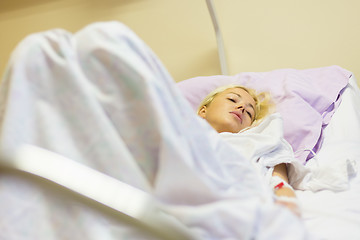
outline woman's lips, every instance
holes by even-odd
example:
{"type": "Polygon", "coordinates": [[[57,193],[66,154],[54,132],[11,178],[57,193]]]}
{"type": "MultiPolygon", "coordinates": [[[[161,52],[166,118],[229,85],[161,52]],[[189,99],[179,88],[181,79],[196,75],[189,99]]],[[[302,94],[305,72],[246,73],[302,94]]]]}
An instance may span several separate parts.
{"type": "Polygon", "coordinates": [[[231,111],[233,112],[229,112],[234,115],[238,118],[241,123],[242,123],[242,119],[241,114],[235,111],[231,111]]]}

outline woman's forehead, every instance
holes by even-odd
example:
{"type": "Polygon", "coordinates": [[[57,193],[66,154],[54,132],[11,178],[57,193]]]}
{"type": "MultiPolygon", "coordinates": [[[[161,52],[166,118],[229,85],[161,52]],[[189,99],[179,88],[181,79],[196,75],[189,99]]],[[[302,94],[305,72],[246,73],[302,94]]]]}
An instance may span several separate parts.
{"type": "Polygon", "coordinates": [[[224,92],[223,90],[223,94],[230,94],[230,93],[234,94],[239,95],[243,98],[249,98],[254,100],[254,98],[245,90],[241,88],[235,87],[234,88],[230,88],[225,90],[224,92]]]}

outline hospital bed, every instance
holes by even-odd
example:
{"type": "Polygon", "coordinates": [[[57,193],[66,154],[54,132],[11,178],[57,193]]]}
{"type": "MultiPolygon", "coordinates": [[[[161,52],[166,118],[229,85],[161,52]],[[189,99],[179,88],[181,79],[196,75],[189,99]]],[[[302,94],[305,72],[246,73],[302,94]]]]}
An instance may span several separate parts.
{"type": "Polygon", "coordinates": [[[289,69],[280,69],[268,72],[254,73],[242,73],[232,76],[214,76],[198,77],[178,83],[184,94],[195,110],[203,97],[209,92],[219,86],[234,83],[272,92],[278,109],[283,114],[285,137],[292,146],[294,150],[296,158],[304,164],[309,171],[300,184],[293,182],[303,212],[302,217],[307,228],[315,239],[358,239],[360,232],[358,227],[360,223],[359,208],[359,166],[360,152],[358,147],[360,143],[360,92],[355,78],[352,73],[337,66],[301,70],[289,69]],[[338,89],[333,93],[331,89],[338,89]],[[332,84],[339,85],[333,88],[332,84]],[[314,179],[308,181],[309,177],[314,179]]]}
{"type": "Polygon", "coordinates": [[[246,239],[360,239],[360,204],[360,178],[358,172],[360,133],[360,94],[353,73],[337,66],[301,70],[285,69],[255,73],[242,73],[231,76],[196,77],[175,84],[160,62],[147,46],[121,23],[95,23],[75,35],[59,29],[29,36],[14,51],[0,89],[1,122],[0,227],[0,239],[246,239]],[[285,137],[294,149],[296,158],[306,166],[307,175],[293,182],[302,211],[302,217],[298,218],[286,209],[271,202],[265,186],[246,161],[232,162],[237,161],[236,154],[216,137],[209,127],[193,113],[200,99],[216,86],[233,82],[271,92],[284,121],[285,137]],[[220,157],[231,159],[225,167],[217,163],[220,157]],[[227,173],[231,168],[240,178],[235,180],[227,173]],[[210,147],[217,149],[209,154],[210,147]]]}

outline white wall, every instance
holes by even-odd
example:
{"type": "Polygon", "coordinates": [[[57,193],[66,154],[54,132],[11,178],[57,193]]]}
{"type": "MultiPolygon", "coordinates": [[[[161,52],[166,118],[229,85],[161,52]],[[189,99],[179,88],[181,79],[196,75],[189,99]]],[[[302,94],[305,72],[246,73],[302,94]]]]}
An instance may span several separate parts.
{"type": "Polygon", "coordinates": [[[191,0],[73,0],[0,0],[0,30],[1,34],[0,55],[0,73],[2,74],[11,52],[19,41],[29,34],[54,28],[62,28],[74,32],[88,24],[97,21],[106,21],[115,20],[123,22],[134,30],[153,50],[161,59],[176,81],[199,75],[210,75],[219,74],[220,70],[217,54],[216,42],[212,24],[205,1],[191,0]]]}
{"type": "Polygon", "coordinates": [[[263,1],[239,0],[215,0],[223,31],[224,39],[227,50],[230,73],[232,74],[244,71],[267,71],[279,68],[296,68],[301,69],[337,65],[352,71],[359,82],[360,78],[360,30],[359,26],[360,20],[360,1],[356,0],[303,0],[299,1],[289,0],[263,1]]]}

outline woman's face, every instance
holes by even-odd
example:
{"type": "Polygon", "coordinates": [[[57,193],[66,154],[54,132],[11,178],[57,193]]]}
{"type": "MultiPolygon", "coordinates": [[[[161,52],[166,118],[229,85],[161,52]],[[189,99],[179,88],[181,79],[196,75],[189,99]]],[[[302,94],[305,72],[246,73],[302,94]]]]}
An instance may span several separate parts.
{"type": "Polygon", "coordinates": [[[216,95],[211,103],[206,106],[202,107],[199,112],[199,116],[203,118],[218,132],[227,132],[236,133],[245,128],[251,126],[251,125],[255,119],[255,107],[256,103],[252,96],[246,91],[240,88],[230,88],[216,95]]]}

